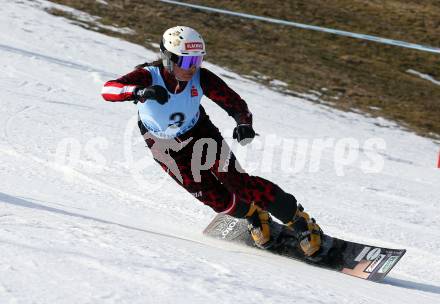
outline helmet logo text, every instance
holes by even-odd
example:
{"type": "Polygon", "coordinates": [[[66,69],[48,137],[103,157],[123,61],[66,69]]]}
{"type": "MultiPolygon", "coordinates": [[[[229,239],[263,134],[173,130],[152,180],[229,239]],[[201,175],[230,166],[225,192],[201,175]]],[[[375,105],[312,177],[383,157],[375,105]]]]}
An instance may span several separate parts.
{"type": "Polygon", "coordinates": [[[185,44],[185,49],[188,50],[203,50],[203,43],[199,42],[188,42],[186,43],[185,44]]]}

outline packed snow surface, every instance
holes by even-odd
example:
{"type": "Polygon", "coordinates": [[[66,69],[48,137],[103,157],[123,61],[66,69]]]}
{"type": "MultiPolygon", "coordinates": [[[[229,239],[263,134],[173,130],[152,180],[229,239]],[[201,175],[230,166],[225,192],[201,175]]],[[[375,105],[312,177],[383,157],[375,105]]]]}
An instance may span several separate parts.
{"type": "MultiPolygon", "coordinates": [[[[107,103],[100,98],[100,90],[105,81],[129,72],[134,65],[157,58],[157,54],[140,46],[87,30],[64,19],[45,13],[44,8],[54,5],[45,1],[2,0],[0,7],[0,90],[0,303],[351,303],[440,303],[440,169],[436,168],[439,146],[431,140],[417,136],[384,119],[343,112],[278,93],[206,61],[205,66],[217,73],[247,101],[254,115],[255,129],[261,135],[247,151],[237,152],[244,166],[250,171],[273,181],[296,196],[327,233],[351,240],[398,248],[406,248],[408,252],[383,283],[374,283],[313,267],[254,249],[207,239],[201,232],[214,215],[213,211],[199,202],[169,179],[152,160],[136,129],[136,107],[131,103],[107,103]],[[328,141],[321,153],[312,151],[311,142],[328,141]]],[[[202,104],[226,137],[230,139],[234,121],[207,98],[202,104]]]]}

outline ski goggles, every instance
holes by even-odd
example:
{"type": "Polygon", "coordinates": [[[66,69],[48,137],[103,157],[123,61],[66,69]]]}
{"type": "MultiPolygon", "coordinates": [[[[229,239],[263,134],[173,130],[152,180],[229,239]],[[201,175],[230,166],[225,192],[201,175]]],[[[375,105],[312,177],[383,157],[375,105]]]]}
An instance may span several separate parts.
{"type": "Polygon", "coordinates": [[[193,67],[199,68],[201,66],[203,59],[204,56],[202,55],[198,55],[200,56],[175,56],[178,57],[176,61],[175,62],[177,66],[183,69],[189,69],[193,67]]]}

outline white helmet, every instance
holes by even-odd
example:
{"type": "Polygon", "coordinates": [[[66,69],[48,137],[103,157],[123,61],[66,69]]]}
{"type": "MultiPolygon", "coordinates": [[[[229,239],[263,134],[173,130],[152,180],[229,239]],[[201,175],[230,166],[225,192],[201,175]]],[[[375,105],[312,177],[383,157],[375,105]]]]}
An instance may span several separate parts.
{"type": "Polygon", "coordinates": [[[160,46],[162,60],[164,67],[171,71],[174,63],[185,69],[195,65],[196,67],[200,67],[204,55],[206,55],[205,42],[200,34],[192,28],[184,26],[177,26],[169,29],[164,32],[160,46]]]}

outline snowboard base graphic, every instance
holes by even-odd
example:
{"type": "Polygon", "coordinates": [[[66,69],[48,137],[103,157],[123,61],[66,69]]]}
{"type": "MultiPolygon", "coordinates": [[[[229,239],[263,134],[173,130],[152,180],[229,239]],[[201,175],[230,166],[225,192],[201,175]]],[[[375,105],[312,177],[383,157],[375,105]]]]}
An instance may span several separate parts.
{"type": "MultiPolygon", "coordinates": [[[[406,251],[405,249],[392,249],[352,242],[336,238],[326,235],[323,236],[323,243],[317,256],[312,258],[304,256],[301,250],[299,249],[297,240],[286,226],[272,221],[271,224],[271,235],[275,243],[268,251],[297,260],[303,261],[310,264],[344,273],[353,276],[372,281],[382,281],[386,276],[402,257],[406,251]]],[[[244,219],[239,219],[223,214],[218,214],[206,228],[203,233],[214,238],[234,242],[240,243],[255,247],[247,228],[247,221],[244,219]]]]}

